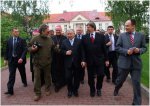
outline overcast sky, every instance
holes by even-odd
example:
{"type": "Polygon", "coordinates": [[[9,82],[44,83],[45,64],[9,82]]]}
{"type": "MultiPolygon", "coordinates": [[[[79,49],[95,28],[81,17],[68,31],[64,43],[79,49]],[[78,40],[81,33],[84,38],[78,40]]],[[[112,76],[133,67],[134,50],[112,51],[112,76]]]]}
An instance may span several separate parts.
{"type": "Polygon", "coordinates": [[[61,13],[64,11],[62,10],[71,11],[90,11],[94,10],[101,11],[105,11],[105,6],[106,6],[105,4],[107,0],[49,0],[49,5],[50,13],[61,13]]]}

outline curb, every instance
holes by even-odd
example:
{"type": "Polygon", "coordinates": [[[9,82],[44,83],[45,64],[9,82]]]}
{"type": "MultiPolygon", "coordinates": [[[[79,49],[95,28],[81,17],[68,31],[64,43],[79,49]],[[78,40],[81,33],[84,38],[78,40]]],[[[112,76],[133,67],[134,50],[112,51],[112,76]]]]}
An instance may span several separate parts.
{"type": "MultiPolygon", "coordinates": [[[[141,83],[141,93],[144,94],[149,100],[149,96],[150,92],[149,94],[149,89],[141,83]]],[[[131,80],[131,76],[129,74],[127,78],[127,79],[130,84],[132,84],[131,80]]]]}

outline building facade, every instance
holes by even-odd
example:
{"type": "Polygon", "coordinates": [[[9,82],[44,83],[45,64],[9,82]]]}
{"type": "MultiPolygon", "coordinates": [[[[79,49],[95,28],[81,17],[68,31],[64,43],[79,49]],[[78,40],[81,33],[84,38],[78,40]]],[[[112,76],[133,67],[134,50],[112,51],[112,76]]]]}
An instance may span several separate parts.
{"type": "Polygon", "coordinates": [[[50,29],[54,30],[56,25],[61,25],[63,31],[66,32],[66,30],[70,28],[76,30],[77,27],[79,26],[83,28],[83,31],[85,34],[86,30],[86,26],[89,21],[91,21],[95,22],[96,26],[96,28],[100,30],[102,29],[106,31],[107,27],[110,25],[112,25],[112,23],[111,19],[107,16],[106,16],[105,12],[98,12],[95,10],[91,11],[85,11],[69,12],[65,11],[61,14],[50,14],[50,17],[49,18],[44,20],[43,23],[47,24],[50,28],[50,29]]]}

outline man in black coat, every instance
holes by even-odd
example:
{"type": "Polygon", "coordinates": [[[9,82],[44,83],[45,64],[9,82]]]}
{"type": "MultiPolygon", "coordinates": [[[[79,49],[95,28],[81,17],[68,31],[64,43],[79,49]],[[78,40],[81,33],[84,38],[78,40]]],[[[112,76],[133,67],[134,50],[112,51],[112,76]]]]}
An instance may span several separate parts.
{"type": "Polygon", "coordinates": [[[94,22],[89,22],[87,25],[87,29],[89,33],[82,37],[82,44],[84,49],[86,64],[87,62],[88,79],[88,83],[90,87],[90,96],[93,97],[95,96],[95,92],[97,88],[97,95],[100,96],[101,96],[101,92],[103,80],[104,74],[104,64],[109,65],[108,56],[105,43],[105,36],[101,34],[95,32],[96,28],[96,26],[94,22]],[[96,89],[95,87],[95,83],[94,79],[95,77],[97,78],[96,89]]]}
{"type": "Polygon", "coordinates": [[[67,31],[67,35],[68,39],[64,40],[62,44],[61,49],[62,55],[63,53],[65,57],[64,58],[66,78],[68,91],[68,97],[71,97],[74,93],[74,96],[78,97],[78,90],[80,83],[80,71],[81,61],[83,61],[83,56],[84,58],[82,50],[81,40],[76,38],[75,35],[74,31],[71,29],[67,31]]]}
{"type": "MultiPolygon", "coordinates": [[[[81,27],[77,27],[76,30],[76,36],[75,37],[79,39],[82,39],[83,35],[84,37],[83,33],[83,29],[81,27]]],[[[84,84],[84,80],[85,72],[85,67],[81,67],[80,65],[80,74],[81,72],[80,76],[80,80],[81,84],[84,84]]]]}
{"type": "Polygon", "coordinates": [[[25,88],[27,85],[26,75],[25,71],[26,57],[27,48],[26,47],[26,43],[24,39],[23,41],[23,39],[19,37],[19,30],[17,28],[13,28],[12,33],[12,37],[9,38],[7,42],[6,50],[5,59],[5,64],[9,63],[8,64],[9,70],[9,80],[7,84],[8,91],[6,92],[5,93],[5,94],[10,95],[10,96],[14,94],[14,90],[13,89],[15,81],[16,71],[17,67],[19,71],[21,76],[22,81],[24,85],[25,88]]]}
{"type": "MultiPolygon", "coordinates": [[[[53,52],[52,57],[52,66],[51,64],[52,68],[52,72],[51,70],[52,76],[52,80],[54,84],[55,88],[55,92],[57,92],[64,86],[66,82],[65,81],[65,76],[64,61],[64,56],[62,54],[55,52],[53,52]]],[[[62,36],[62,30],[61,26],[56,26],[55,31],[56,31],[56,35],[52,36],[52,39],[56,47],[57,45],[58,49],[61,45],[63,40],[67,39],[66,38],[63,34],[62,36]]]]}
{"type": "Polygon", "coordinates": [[[105,35],[106,41],[108,41],[106,45],[108,50],[109,63],[110,63],[108,67],[106,67],[105,73],[107,78],[107,82],[111,81],[110,80],[110,73],[109,69],[112,64],[113,69],[112,74],[112,83],[116,84],[115,83],[117,77],[118,71],[117,63],[118,55],[118,53],[116,51],[116,43],[118,39],[118,36],[114,34],[113,35],[114,27],[112,26],[108,26],[107,29],[108,34],[105,35]]]}

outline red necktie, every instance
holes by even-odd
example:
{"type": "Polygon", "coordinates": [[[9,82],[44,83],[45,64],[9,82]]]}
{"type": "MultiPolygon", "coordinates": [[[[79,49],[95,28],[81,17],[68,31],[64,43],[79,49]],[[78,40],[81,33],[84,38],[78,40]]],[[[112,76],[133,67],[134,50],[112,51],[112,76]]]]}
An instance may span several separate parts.
{"type": "Polygon", "coordinates": [[[91,35],[90,39],[91,37],[91,42],[94,43],[94,38],[92,33],[91,35]]]}
{"type": "Polygon", "coordinates": [[[130,36],[130,41],[133,46],[134,43],[134,39],[131,33],[130,36]]]}

